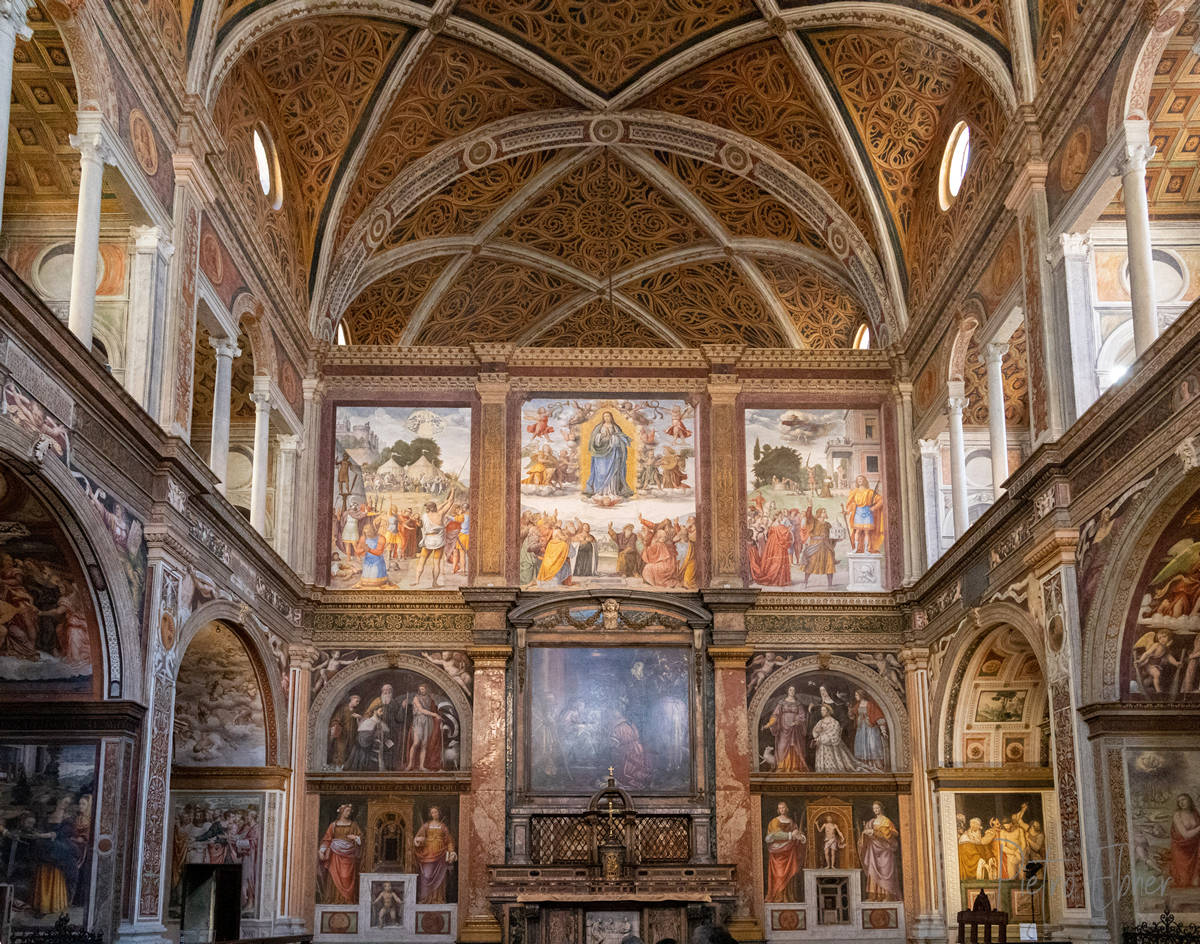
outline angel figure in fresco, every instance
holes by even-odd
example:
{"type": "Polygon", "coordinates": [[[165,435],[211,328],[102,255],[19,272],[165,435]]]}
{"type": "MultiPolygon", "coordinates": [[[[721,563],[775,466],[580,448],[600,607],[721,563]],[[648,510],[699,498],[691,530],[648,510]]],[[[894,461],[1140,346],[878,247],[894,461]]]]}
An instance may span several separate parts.
{"type": "Polygon", "coordinates": [[[1171,618],[1179,618],[1194,615],[1200,607],[1200,541],[1185,539],[1173,544],[1168,551],[1169,560],[1151,581],[1153,611],[1155,615],[1171,618]]]}
{"type": "Polygon", "coordinates": [[[1143,682],[1143,688],[1148,692],[1161,695],[1165,693],[1166,680],[1163,676],[1182,664],[1180,659],[1173,653],[1174,635],[1170,629],[1162,629],[1146,633],[1134,644],[1134,664],[1143,682]]]}
{"type": "Polygon", "coordinates": [[[526,430],[530,435],[532,439],[547,438],[554,432],[554,428],[550,423],[550,415],[546,407],[538,407],[534,414],[526,414],[526,418],[533,421],[526,426],[526,430]]]}
{"type": "Polygon", "coordinates": [[[684,422],[684,417],[682,408],[674,405],[671,409],[671,422],[666,431],[666,435],[674,439],[677,447],[683,446],[692,435],[692,431],[688,429],[684,422]]]}

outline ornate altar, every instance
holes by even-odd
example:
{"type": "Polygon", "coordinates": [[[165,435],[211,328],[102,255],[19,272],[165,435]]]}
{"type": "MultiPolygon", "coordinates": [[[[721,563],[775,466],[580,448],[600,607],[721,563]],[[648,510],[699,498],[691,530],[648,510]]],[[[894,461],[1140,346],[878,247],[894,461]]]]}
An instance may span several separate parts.
{"type": "Polygon", "coordinates": [[[617,944],[627,934],[636,933],[651,941],[667,936],[687,941],[692,927],[711,917],[721,918],[735,899],[734,866],[694,862],[690,817],[638,813],[629,794],[617,786],[611,772],[606,785],[592,796],[585,810],[572,814],[559,813],[530,817],[530,864],[493,866],[489,870],[492,904],[504,915],[505,944],[590,944],[594,941],[617,944]]]}

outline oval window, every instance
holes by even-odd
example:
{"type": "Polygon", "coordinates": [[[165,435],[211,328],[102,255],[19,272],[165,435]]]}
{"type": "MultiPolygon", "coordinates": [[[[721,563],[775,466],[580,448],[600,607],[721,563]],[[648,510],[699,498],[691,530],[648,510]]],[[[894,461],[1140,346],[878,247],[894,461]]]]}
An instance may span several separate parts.
{"type": "Polygon", "coordinates": [[[282,196],[279,181],[279,164],[274,142],[265,126],[260,123],[252,131],[252,147],[261,191],[269,200],[273,209],[279,209],[282,204],[282,196]]]}
{"type": "Polygon", "coordinates": [[[939,203],[942,210],[947,210],[959,193],[970,161],[970,128],[965,122],[961,121],[956,124],[947,141],[941,168],[939,191],[939,203]]]}

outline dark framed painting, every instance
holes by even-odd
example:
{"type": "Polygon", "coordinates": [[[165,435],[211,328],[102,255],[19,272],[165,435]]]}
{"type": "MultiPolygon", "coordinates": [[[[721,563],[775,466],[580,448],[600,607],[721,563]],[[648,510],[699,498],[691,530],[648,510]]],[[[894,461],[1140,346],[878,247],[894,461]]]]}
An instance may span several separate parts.
{"type": "Polygon", "coordinates": [[[616,785],[633,793],[669,795],[691,792],[693,783],[692,694],[692,658],[691,649],[616,647],[601,648],[534,646],[528,650],[527,698],[528,712],[528,785],[532,792],[566,794],[591,793],[606,784],[611,769],[616,785]]]}

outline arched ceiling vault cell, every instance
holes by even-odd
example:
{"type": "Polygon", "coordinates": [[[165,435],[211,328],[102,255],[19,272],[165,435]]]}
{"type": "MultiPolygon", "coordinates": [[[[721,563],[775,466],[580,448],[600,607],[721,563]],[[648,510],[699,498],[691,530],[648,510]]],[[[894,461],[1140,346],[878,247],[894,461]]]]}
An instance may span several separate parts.
{"type": "MultiPolygon", "coordinates": [[[[653,300],[669,288],[683,299],[697,283],[721,284],[763,323],[754,343],[838,346],[843,327],[816,321],[781,273],[785,264],[841,317],[869,320],[884,339],[897,339],[905,328],[913,207],[931,161],[938,160],[947,111],[970,99],[960,90],[976,83],[1009,115],[1016,104],[1004,0],[936,0],[914,4],[743,0],[625,0],[581,13],[569,0],[364,0],[350,8],[341,0],[196,0],[187,23],[190,89],[214,103],[236,70],[252,66],[276,104],[287,164],[295,168],[290,223],[304,263],[313,332],[326,337],[345,309],[352,338],[429,338],[445,299],[472,306],[456,288],[487,260],[513,286],[542,280],[547,303],[520,326],[522,344],[596,333],[613,313],[596,281],[634,271],[629,240],[622,260],[599,271],[586,233],[565,253],[553,244],[562,212],[530,202],[537,197],[566,207],[566,177],[583,173],[598,144],[620,152],[621,174],[638,182],[640,206],[668,229],[642,245],[642,263],[682,248],[704,257],[680,263],[674,283],[655,263],[656,292],[622,283],[617,310],[633,316],[632,338],[686,344],[688,332],[656,318],[653,300]],[[440,257],[437,271],[420,290],[384,304],[397,290],[388,268],[440,257]],[[787,239],[813,254],[809,261],[780,252],[771,272],[744,240],[787,239]],[[538,247],[555,256],[555,265],[533,275],[514,247],[538,247]],[[392,313],[375,327],[363,325],[363,291],[392,313]],[[703,253],[724,252],[721,264],[703,253]]],[[[586,218],[589,201],[583,199],[574,214],[586,218]]]]}

